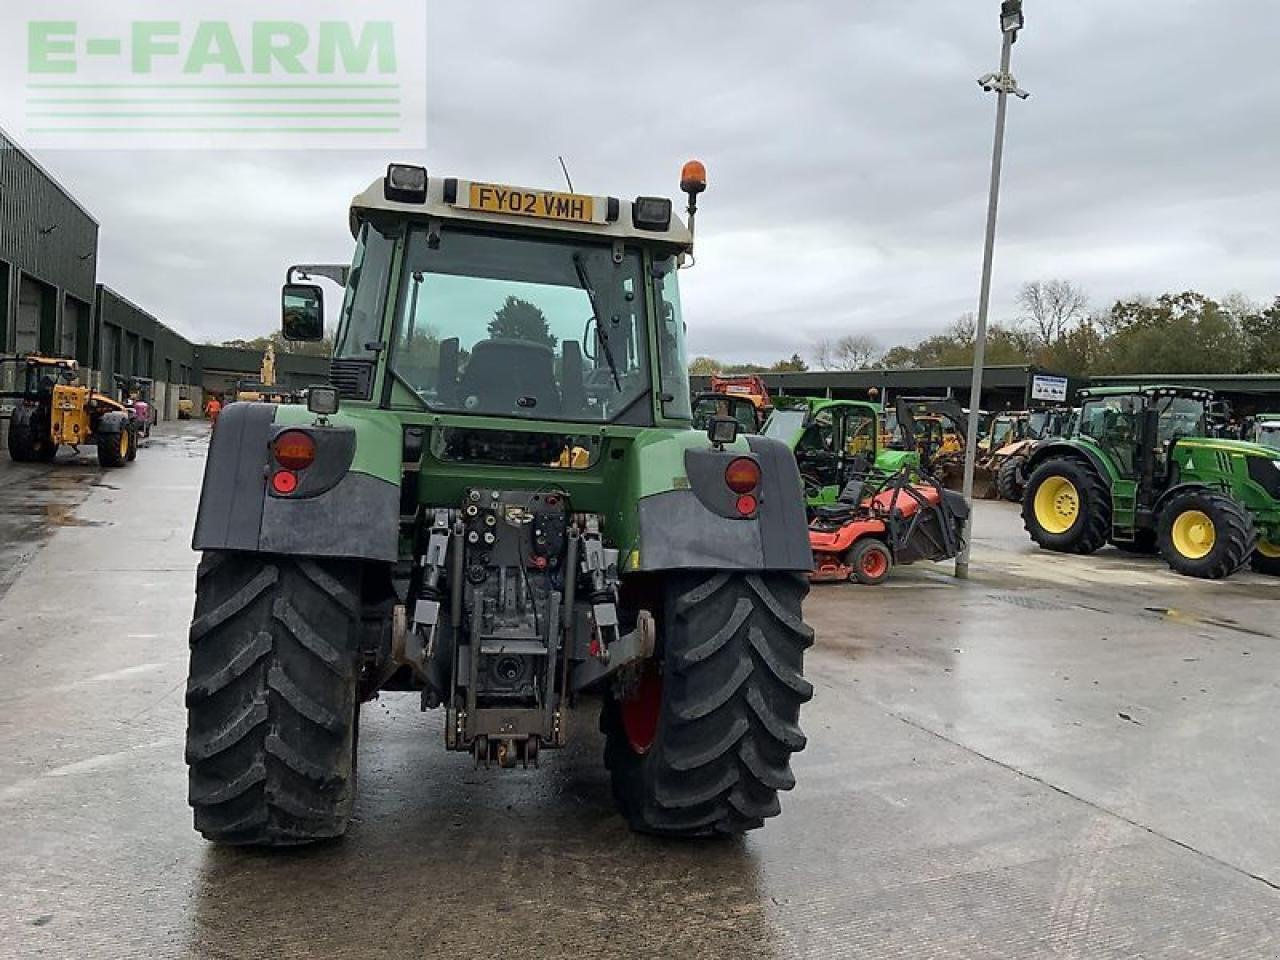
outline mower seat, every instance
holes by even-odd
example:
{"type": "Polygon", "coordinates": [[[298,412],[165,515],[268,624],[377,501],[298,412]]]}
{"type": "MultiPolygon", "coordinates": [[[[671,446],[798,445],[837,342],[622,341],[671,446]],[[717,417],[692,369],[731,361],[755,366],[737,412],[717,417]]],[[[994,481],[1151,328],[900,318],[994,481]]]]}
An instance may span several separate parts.
{"type": "Polygon", "coordinates": [[[837,498],[837,503],[830,505],[822,505],[814,508],[814,513],[817,518],[830,521],[840,521],[852,516],[861,504],[866,483],[864,478],[859,477],[851,480],[845,484],[837,498]]]}

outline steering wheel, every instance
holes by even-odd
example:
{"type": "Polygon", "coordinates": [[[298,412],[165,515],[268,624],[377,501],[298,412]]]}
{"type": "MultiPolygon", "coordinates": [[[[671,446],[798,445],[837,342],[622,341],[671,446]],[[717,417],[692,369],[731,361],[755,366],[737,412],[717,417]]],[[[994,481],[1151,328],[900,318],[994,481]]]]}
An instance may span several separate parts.
{"type": "Polygon", "coordinates": [[[804,492],[806,499],[814,498],[820,495],[823,489],[823,485],[815,478],[809,475],[801,474],[801,477],[804,488],[804,492]]]}

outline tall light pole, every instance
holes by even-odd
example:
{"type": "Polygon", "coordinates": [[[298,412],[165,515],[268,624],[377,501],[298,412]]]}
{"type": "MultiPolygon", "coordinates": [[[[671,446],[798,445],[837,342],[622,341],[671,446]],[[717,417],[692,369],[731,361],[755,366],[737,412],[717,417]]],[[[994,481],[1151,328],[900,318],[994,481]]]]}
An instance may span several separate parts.
{"type": "Polygon", "coordinates": [[[979,308],[976,328],[963,477],[963,495],[970,508],[965,524],[963,549],[956,559],[955,574],[960,579],[968,579],[973,520],[973,489],[978,437],[983,377],[997,215],[1003,156],[1008,97],[1013,95],[1025,100],[1030,95],[1018,87],[1010,71],[1012,46],[1025,23],[1021,0],[1003,0],[1001,9],[1002,53],[999,73],[983,75],[978,82],[986,92],[997,92],[997,107],[979,308]]]}

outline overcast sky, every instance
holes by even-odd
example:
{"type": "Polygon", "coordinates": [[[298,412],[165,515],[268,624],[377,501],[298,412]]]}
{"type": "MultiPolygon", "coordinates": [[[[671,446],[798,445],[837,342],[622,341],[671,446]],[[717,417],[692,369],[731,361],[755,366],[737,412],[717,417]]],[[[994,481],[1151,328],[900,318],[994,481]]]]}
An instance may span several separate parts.
{"type": "MultiPolygon", "coordinates": [[[[424,161],[434,174],[547,187],[562,185],[556,154],[564,154],[580,193],[676,195],[680,164],[694,155],[706,161],[711,185],[700,208],[698,266],[682,274],[692,352],[760,362],[811,349],[815,339],[851,332],[873,333],[885,346],[925,336],[976,306],[994,106],[974,80],[998,65],[998,0],[728,0],[619,2],[615,0],[469,0],[428,4],[428,149],[423,156],[352,152],[40,152],[38,157],[103,224],[98,278],[198,341],[265,334],[278,323],[278,287],[289,262],[349,259],[346,204],[394,159],[424,161]]],[[[1277,228],[1280,223],[1280,9],[1273,0],[1026,0],[1028,26],[1015,48],[1014,73],[1034,98],[1011,105],[995,277],[994,318],[1008,318],[1022,282],[1061,276],[1083,285],[1097,305],[1131,293],[1193,288],[1218,296],[1237,290],[1260,300],[1280,293],[1277,228]]]]}

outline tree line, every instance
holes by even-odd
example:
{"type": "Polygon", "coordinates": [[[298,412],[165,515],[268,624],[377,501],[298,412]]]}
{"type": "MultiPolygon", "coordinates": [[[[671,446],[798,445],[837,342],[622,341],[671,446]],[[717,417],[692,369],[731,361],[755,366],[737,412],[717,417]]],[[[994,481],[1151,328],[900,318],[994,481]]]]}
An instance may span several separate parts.
{"type": "MultiPolygon", "coordinates": [[[[1031,364],[1060,373],[1078,376],[1137,373],[1280,373],[1280,296],[1267,306],[1235,294],[1217,300],[1195,291],[1116,300],[1108,309],[1092,309],[1087,292],[1069,281],[1056,279],[1025,284],[1018,294],[1016,316],[989,325],[986,364],[1031,364]]],[[[972,365],[977,324],[972,314],[965,314],[941,332],[909,344],[885,346],[872,336],[857,333],[816,342],[809,353],[814,368],[831,371],[879,368],[917,368],[972,365]]],[[[772,364],[727,364],[710,357],[696,357],[689,366],[691,374],[801,371],[811,368],[804,358],[795,355],[772,364]]]]}

